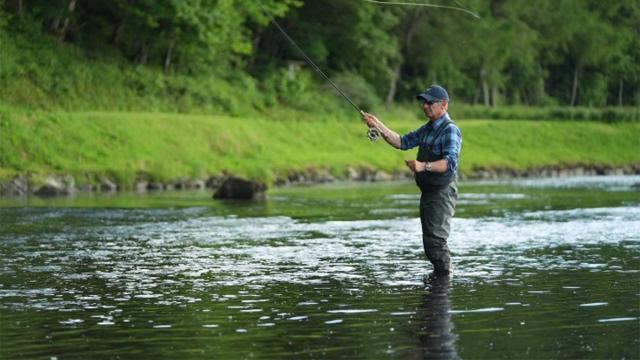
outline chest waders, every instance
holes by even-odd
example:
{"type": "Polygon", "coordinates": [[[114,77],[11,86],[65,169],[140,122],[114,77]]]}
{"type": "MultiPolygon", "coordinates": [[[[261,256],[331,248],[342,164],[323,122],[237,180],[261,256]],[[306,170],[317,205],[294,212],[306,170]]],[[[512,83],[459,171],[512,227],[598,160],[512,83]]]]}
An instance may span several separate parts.
{"type": "MultiPolygon", "coordinates": [[[[423,239],[423,245],[426,256],[433,265],[435,275],[448,275],[452,270],[449,249],[447,243],[450,231],[450,225],[454,212],[457,196],[457,190],[455,184],[456,174],[448,169],[446,173],[424,172],[415,173],[415,180],[422,193],[420,200],[420,215],[423,239]]],[[[420,147],[417,158],[421,162],[431,162],[443,159],[443,154],[438,154],[433,151],[434,146],[446,128],[454,122],[448,119],[440,127],[434,130],[434,135],[430,143],[424,142],[420,147]]]]}

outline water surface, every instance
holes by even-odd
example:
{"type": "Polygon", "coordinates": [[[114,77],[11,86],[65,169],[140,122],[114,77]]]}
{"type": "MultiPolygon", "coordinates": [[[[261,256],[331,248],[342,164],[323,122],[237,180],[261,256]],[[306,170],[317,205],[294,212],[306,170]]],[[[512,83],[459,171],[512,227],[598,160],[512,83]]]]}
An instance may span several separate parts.
{"type": "Polygon", "coordinates": [[[640,358],[640,193],[632,187],[640,176],[463,183],[450,243],[456,272],[452,279],[430,279],[430,266],[424,259],[417,208],[419,197],[412,183],[358,184],[273,190],[266,202],[214,202],[206,191],[137,195],[93,196],[48,200],[0,200],[0,221],[0,358],[341,358],[640,358]]]}

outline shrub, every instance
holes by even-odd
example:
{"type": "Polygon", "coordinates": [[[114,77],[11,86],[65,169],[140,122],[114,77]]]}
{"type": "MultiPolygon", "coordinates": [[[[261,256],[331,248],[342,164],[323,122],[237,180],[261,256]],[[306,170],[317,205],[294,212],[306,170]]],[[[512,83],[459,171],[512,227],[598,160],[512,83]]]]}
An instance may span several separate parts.
{"type": "MultiPolygon", "coordinates": [[[[374,111],[380,107],[381,101],[374,89],[365,79],[354,73],[348,72],[344,72],[335,76],[332,80],[360,109],[368,111],[374,111]]],[[[325,84],[323,88],[334,91],[336,96],[340,96],[329,84],[325,84]]]]}

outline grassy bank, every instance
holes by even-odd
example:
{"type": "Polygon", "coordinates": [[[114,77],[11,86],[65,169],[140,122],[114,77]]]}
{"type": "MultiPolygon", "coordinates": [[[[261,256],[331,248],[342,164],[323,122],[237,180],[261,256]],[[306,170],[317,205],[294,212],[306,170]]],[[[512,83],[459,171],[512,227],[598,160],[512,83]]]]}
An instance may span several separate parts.
{"type": "MultiPolygon", "coordinates": [[[[2,107],[0,113],[0,178],[7,178],[19,173],[28,173],[36,178],[53,173],[72,174],[78,183],[93,183],[104,175],[129,189],[137,178],[156,181],[168,181],[182,177],[201,178],[226,172],[266,180],[272,180],[293,170],[304,170],[311,167],[326,168],[336,175],[342,175],[348,166],[375,168],[391,172],[404,170],[402,159],[414,158],[416,151],[400,152],[392,149],[382,142],[370,143],[365,136],[365,128],[357,118],[301,118],[295,121],[279,121],[262,117],[240,117],[150,113],[86,112],[82,113],[26,111],[2,107]]],[[[464,136],[460,167],[464,174],[476,169],[497,167],[521,170],[534,167],[595,164],[609,166],[622,166],[640,163],[640,124],[635,122],[608,124],[588,122],[461,120],[459,124],[464,136]]],[[[420,120],[413,114],[397,112],[382,115],[383,119],[398,132],[404,132],[420,126],[420,120]]]]}

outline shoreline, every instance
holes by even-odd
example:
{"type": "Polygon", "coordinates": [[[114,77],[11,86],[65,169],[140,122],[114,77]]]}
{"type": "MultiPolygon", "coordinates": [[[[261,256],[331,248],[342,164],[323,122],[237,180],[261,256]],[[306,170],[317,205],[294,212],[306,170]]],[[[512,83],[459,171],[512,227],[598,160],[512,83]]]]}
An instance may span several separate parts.
{"type": "MultiPolygon", "coordinates": [[[[112,193],[124,191],[133,191],[139,193],[185,190],[209,189],[213,190],[218,189],[224,180],[234,175],[227,173],[216,176],[211,176],[205,179],[193,179],[186,177],[179,177],[176,181],[164,182],[151,182],[144,180],[138,180],[133,184],[126,186],[116,184],[113,180],[103,177],[99,184],[89,184],[77,185],[74,177],[69,174],[50,174],[45,177],[44,183],[35,183],[31,174],[19,174],[10,179],[0,181],[0,198],[20,198],[33,196],[43,198],[70,196],[79,193],[112,193]]],[[[459,180],[486,180],[544,178],[565,178],[585,176],[611,176],[640,175],[640,164],[633,164],[620,167],[600,165],[532,167],[526,170],[518,170],[506,167],[477,168],[469,174],[463,173],[459,175],[459,180]]],[[[349,166],[343,174],[336,176],[326,169],[309,168],[304,171],[292,171],[286,176],[277,177],[269,184],[270,188],[306,186],[340,182],[384,182],[413,180],[413,175],[408,171],[404,172],[388,173],[380,170],[363,167],[355,167],[349,166]]]]}

